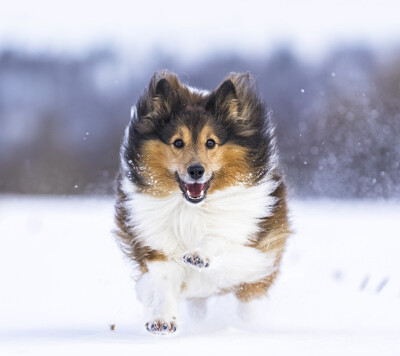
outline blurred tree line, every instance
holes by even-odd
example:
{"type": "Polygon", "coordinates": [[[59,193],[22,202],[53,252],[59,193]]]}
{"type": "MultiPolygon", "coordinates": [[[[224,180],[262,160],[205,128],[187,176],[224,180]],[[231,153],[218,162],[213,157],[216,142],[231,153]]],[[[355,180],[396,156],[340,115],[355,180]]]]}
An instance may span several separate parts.
{"type": "Polygon", "coordinates": [[[282,159],[292,194],[299,197],[368,198],[400,198],[400,51],[380,54],[368,48],[349,47],[337,49],[317,63],[302,59],[286,48],[278,49],[265,58],[242,57],[233,55],[217,56],[193,63],[183,63],[156,52],[146,65],[131,64],[121,59],[117,52],[109,49],[94,50],[86,55],[67,55],[33,54],[15,50],[3,50],[0,54],[0,192],[39,194],[112,194],[115,174],[118,168],[118,152],[124,129],[129,120],[130,107],[134,104],[155,70],[167,68],[180,74],[182,81],[194,86],[208,89],[215,88],[226,74],[231,71],[250,72],[257,77],[259,90],[274,113],[282,159]]]}

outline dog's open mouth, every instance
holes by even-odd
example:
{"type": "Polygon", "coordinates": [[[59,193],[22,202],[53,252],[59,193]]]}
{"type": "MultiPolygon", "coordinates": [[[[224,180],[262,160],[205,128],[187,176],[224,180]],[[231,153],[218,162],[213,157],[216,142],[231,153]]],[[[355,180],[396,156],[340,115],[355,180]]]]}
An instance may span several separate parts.
{"type": "Polygon", "coordinates": [[[204,200],[205,197],[208,189],[209,188],[210,180],[204,183],[187,183],[181,180],[178,175],[177,180],[179,181],[179,185],[185,197],[189,202],[194,203],[198,203],[204,200]]]}

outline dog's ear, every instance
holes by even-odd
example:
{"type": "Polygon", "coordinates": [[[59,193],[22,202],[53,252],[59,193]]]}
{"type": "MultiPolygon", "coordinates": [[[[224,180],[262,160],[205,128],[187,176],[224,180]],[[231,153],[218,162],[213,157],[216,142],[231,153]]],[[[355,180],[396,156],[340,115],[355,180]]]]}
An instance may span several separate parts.
{"type": "Polygon", "coordinates": [[[144,122],[140,125],[143,129],[143,131],[148,131],[155,127],[157,124],[168,122],[171,117],[171,115],[179,110],[181,102],[179,93],[180,85],[178,78],[173,74],[165,71],[160,73],[155,73],[150,81],[148,88],[140,98],[137,104],[137,116],[138,120],[144,122]]]}
{"type": "Polygon", "coordinates": [[[247,73],[231,73],[214,92],[211,93],[206,104],[206,108],[209,112],[217,117],[217,119],[225,121],[237,136],[248,137],[253,135],[260,131],[264,122],[265,113],[263,104],[257,92],[255,78],[247,73]]]}
{"type": "Polygon", "coordinates": [[[239,113],[239,104],[238,100],[235,86],[231,79],[227,79],[211,94],[206,104],[206,110],[210,111],[212,114],[226,118],[233,118],[238,117],[239,113]]]}
{"type": "Polygon", "coordinates": [[[154,116],[160,116],[164,117],[169,115],[178,109],[180,103],[179,92],[180,84],[178,78],[173,74],[165,71],[155,73],[151,79],[147,90],[142,95],[137,104],[138,118],[143,118],[149,115],[154,116]]]}
{"type": "Polygon", "coordinates": [[[173,90],[171,85],[166,78],[163,78],[159,80],[156,85],[155,92],[156,96],[158,96],[164,99],[164,100],[168,100],[169,95],[173,95],[173,90]]]}
{"type": "MultiPolygon", "coordinates": [[[[161,78],[157,83],[155,87],[155,94],[152,99],[152,108],[153,114],[157,117],[161,118],[167,122],[170,118],[172,113],[177,112],[180,106],[180,97],[178,92],[173,88],[173,84],[180,84],[177,82],[171,84],[169,80],[165,78],[161,78]]],[[[178,89],[176,85],[174,86],[178,89]]]]}
{"type": "MultiPolygon", "coordinates": [[[[180,104],[180,98],[177,90],[173,89],[172,84],[165,78],[161,78],[157,83],[155,91],[156,96],[153,100],[157,98],[164,103],[167,107],[167,112],[171,113],[175,111],[179,108],[180,104]]],[[[179,82],[175,81],[174,82],[176,88],[179,82]]]]}

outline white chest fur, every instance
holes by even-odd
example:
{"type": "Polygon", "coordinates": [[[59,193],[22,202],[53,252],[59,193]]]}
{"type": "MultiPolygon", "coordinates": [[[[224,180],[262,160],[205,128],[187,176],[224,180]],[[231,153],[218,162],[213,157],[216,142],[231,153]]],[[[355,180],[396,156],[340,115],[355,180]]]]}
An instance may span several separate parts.
{"type": "MultiPolygon", "coordinates": [[[[130,213],[130,219],[136,235],[146,246],[162,252],[172,260],[180,261],[185,252],[195,250],[205,253],[210,259],[210,268],[203,273],[197,271],[187,270],[186,277],[187,293],[205,296],[239,283],[255,281],[271,273],[274,260],[274,256],[265,254],[253,248],[245,246],[251,236],[257,232],[259,219],[271,215],[275,199],[269,195],[275,187],[270,181],[266,181],[256,186],[250,187],[237,186],[226,189],[207,196],[204,202],[198,205],[186,202],[182,194],[178,193],[165,198],[153,197],[135,192],[134,187],[127,179],[122,186],[130,201],[126,203],[130,213]]],[[[182,268],[186,268],[182,263],[182,268]]]]}

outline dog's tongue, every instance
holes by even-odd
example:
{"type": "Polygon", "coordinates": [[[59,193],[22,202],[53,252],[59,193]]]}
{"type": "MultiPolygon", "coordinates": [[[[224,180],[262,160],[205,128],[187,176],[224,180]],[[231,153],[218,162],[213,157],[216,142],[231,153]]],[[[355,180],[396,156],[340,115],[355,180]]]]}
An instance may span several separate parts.
{"type": "Polygon", "coordinates": [[[191,197],[196,198],[200,197],[201,193],[201,192],[204,188],[205,184],[195,183],[193,184],[186,184],[186,188],[189,192],[191,197]]]}

